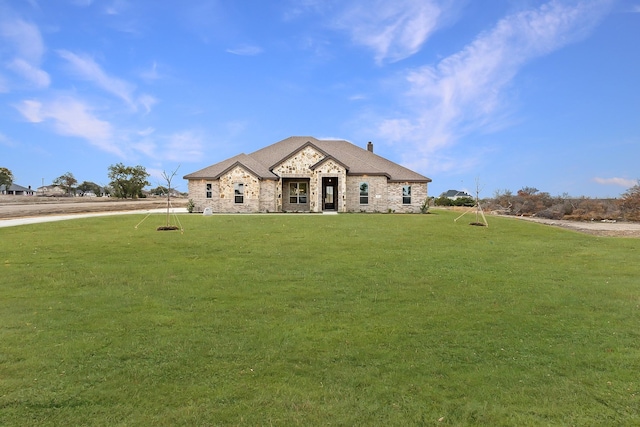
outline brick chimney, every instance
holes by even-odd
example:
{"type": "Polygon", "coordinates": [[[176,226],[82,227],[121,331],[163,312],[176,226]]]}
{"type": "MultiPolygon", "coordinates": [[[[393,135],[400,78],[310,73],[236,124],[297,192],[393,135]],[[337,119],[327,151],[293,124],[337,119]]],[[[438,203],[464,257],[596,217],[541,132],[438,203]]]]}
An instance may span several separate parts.
{"type": "Polygon", "coordinates": [[[367,147],[367,149],[368,151],[373,153],[373,144],[372,142],[368,142],[367,147]]]}

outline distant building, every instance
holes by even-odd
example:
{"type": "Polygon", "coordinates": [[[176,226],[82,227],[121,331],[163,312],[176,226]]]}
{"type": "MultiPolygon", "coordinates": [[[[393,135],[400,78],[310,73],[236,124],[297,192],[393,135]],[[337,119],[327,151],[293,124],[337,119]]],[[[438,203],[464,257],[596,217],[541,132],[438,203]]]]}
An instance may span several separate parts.
{"type": "Polygon", "coordinates": [[[36,193],[37,196],[43,196],[52,197],[63,196],[67,194],[66,192],[62,187],[54,185],[48,185],[37,188],[36,193]]]}
{"type": "Polygon", "coordinates": [[[472,196],[463,191],[453,190],[448,190],[448,191],[442,194],[441,197],[445,197],[451,200],[456,200],[460,198],[472,198],[472,196]]]}
{"type": "Polygon", "coordinates": [[[7,189],[5,185],[0,185],[0,194],[7,195],[15,195],[34,196],[34,191],[29,187],[24,187],[17,184],[13,184],[7,189]]]}

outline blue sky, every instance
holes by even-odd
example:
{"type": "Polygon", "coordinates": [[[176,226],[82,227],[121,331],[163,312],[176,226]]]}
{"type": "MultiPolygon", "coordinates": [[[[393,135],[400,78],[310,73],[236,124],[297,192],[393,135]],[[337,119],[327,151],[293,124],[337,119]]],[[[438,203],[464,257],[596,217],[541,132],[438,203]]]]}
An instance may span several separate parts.
{"type": "MultiPolygon", "coordinates": [[[[497,189],[516,191],[526,185],[556,195],[616,197],[638,181],[640,169],[640,0],[393,0],[30,0],[0,0],[0,166],[11,169],[18,184],[37,187],[71,171],[77,180],[108,184],[107,171],[111,164],[142,165],[151,173],[151,186],[162,185],[161,172],[178,169],[179,177],[242,152],[248,153],[293,135],[346,139],[364,148],[372,140],[377,153],[434,179],[428,192],[436,196],[450,188],[474,192],[478,183],[482,197],[491,197],[497,189]]],[[[176,187],[186,192],[186,182],[179,179],[176,187]]]]}

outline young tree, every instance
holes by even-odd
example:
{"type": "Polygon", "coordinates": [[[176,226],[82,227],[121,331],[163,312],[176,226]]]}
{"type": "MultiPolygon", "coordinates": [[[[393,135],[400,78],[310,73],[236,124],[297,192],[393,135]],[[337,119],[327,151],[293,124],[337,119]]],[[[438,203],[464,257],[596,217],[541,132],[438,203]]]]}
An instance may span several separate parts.
{"type": "Polygon", "coordinates": [[[5,186],[5,190],[8,194],[9,189],[13,183],[14,178],[12,173],[9,169],[4,167],[0,167],[0,186],[4,185],[5,186]]]}
{"type": "Polygon", "coordinates": [[[108,176],[111,180],[110,185],[113,190],[113,195],[119,198],[125,198],[130,197],[134,199],[140,197],[142,194],[142,189],[150,184],[147,179],[150,175],[146,171],[144,167],[139,165],[134,167],[126,166],[121,163],[116,163],[118,164],[109,166],[109,172],[108,176]]]}
{"type": "Polygon", "coordinates": [[[167,192],[167,213],[166,217],[167,223],[167,227],[170,227],[170,219],[169,210],[171,203],[170,201],[171,197],[171,184],[172,180],[175,176],[179,167],[175,170],[170,174],[169,174],[165,171],[163,171],[162,176],[164,178],[166,182],[168,187],[167,192]]]}
{"type": "Polygon", "coordinates": [[[77,183],[77,181],[71,172],[68,172],[53,180],[53,184],[59,186],[64,189],[67,194],[70,194],[71,191],[77,183]]]}

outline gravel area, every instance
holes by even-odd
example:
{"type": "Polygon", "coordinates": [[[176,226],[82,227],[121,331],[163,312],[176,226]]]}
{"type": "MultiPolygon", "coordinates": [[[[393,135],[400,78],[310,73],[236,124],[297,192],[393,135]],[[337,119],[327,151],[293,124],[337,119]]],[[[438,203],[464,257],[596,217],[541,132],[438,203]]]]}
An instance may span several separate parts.
{"type": "MultiPolygon", "coordinates": [[[[64,220],[85,216],[109,215],[136,212],[146,213],[157,212],[162,212],[166,210],[167,203],[166,199],[154,198],[135,200],[122,200],[106,198],[48,198],[24,196],[0,196],[0,227],[6,227],[25,224],[64,220]]],[[[187,199],[171,199],[171,213],[186,212],[187,199]]]]}
{"type": "MultiPolygon", "coordinates": [[[[152,198],[133,200],[121,200],[109,198],[89,198],[71,197],[55,198],[27,196],[0,196],[0,220],[14,218],[37,217],[53,215],[63,215],[83,213],[109,212],[156,209],[168,206],[165,198],[152,198]]],[[[188,199],[171,199],[171,207],[185,207],[188,199]]]]}
{"type": "Polygon", "coordinates": [[[625,237],[640,238],[640,223],[619,221],[615,222],[588,221],[582,222],[578,221],[558,220],[554,220],[531,217],[515,217],[521,220],[525,220],[573,230],[593,235],[609,237],[625,237]]]}

